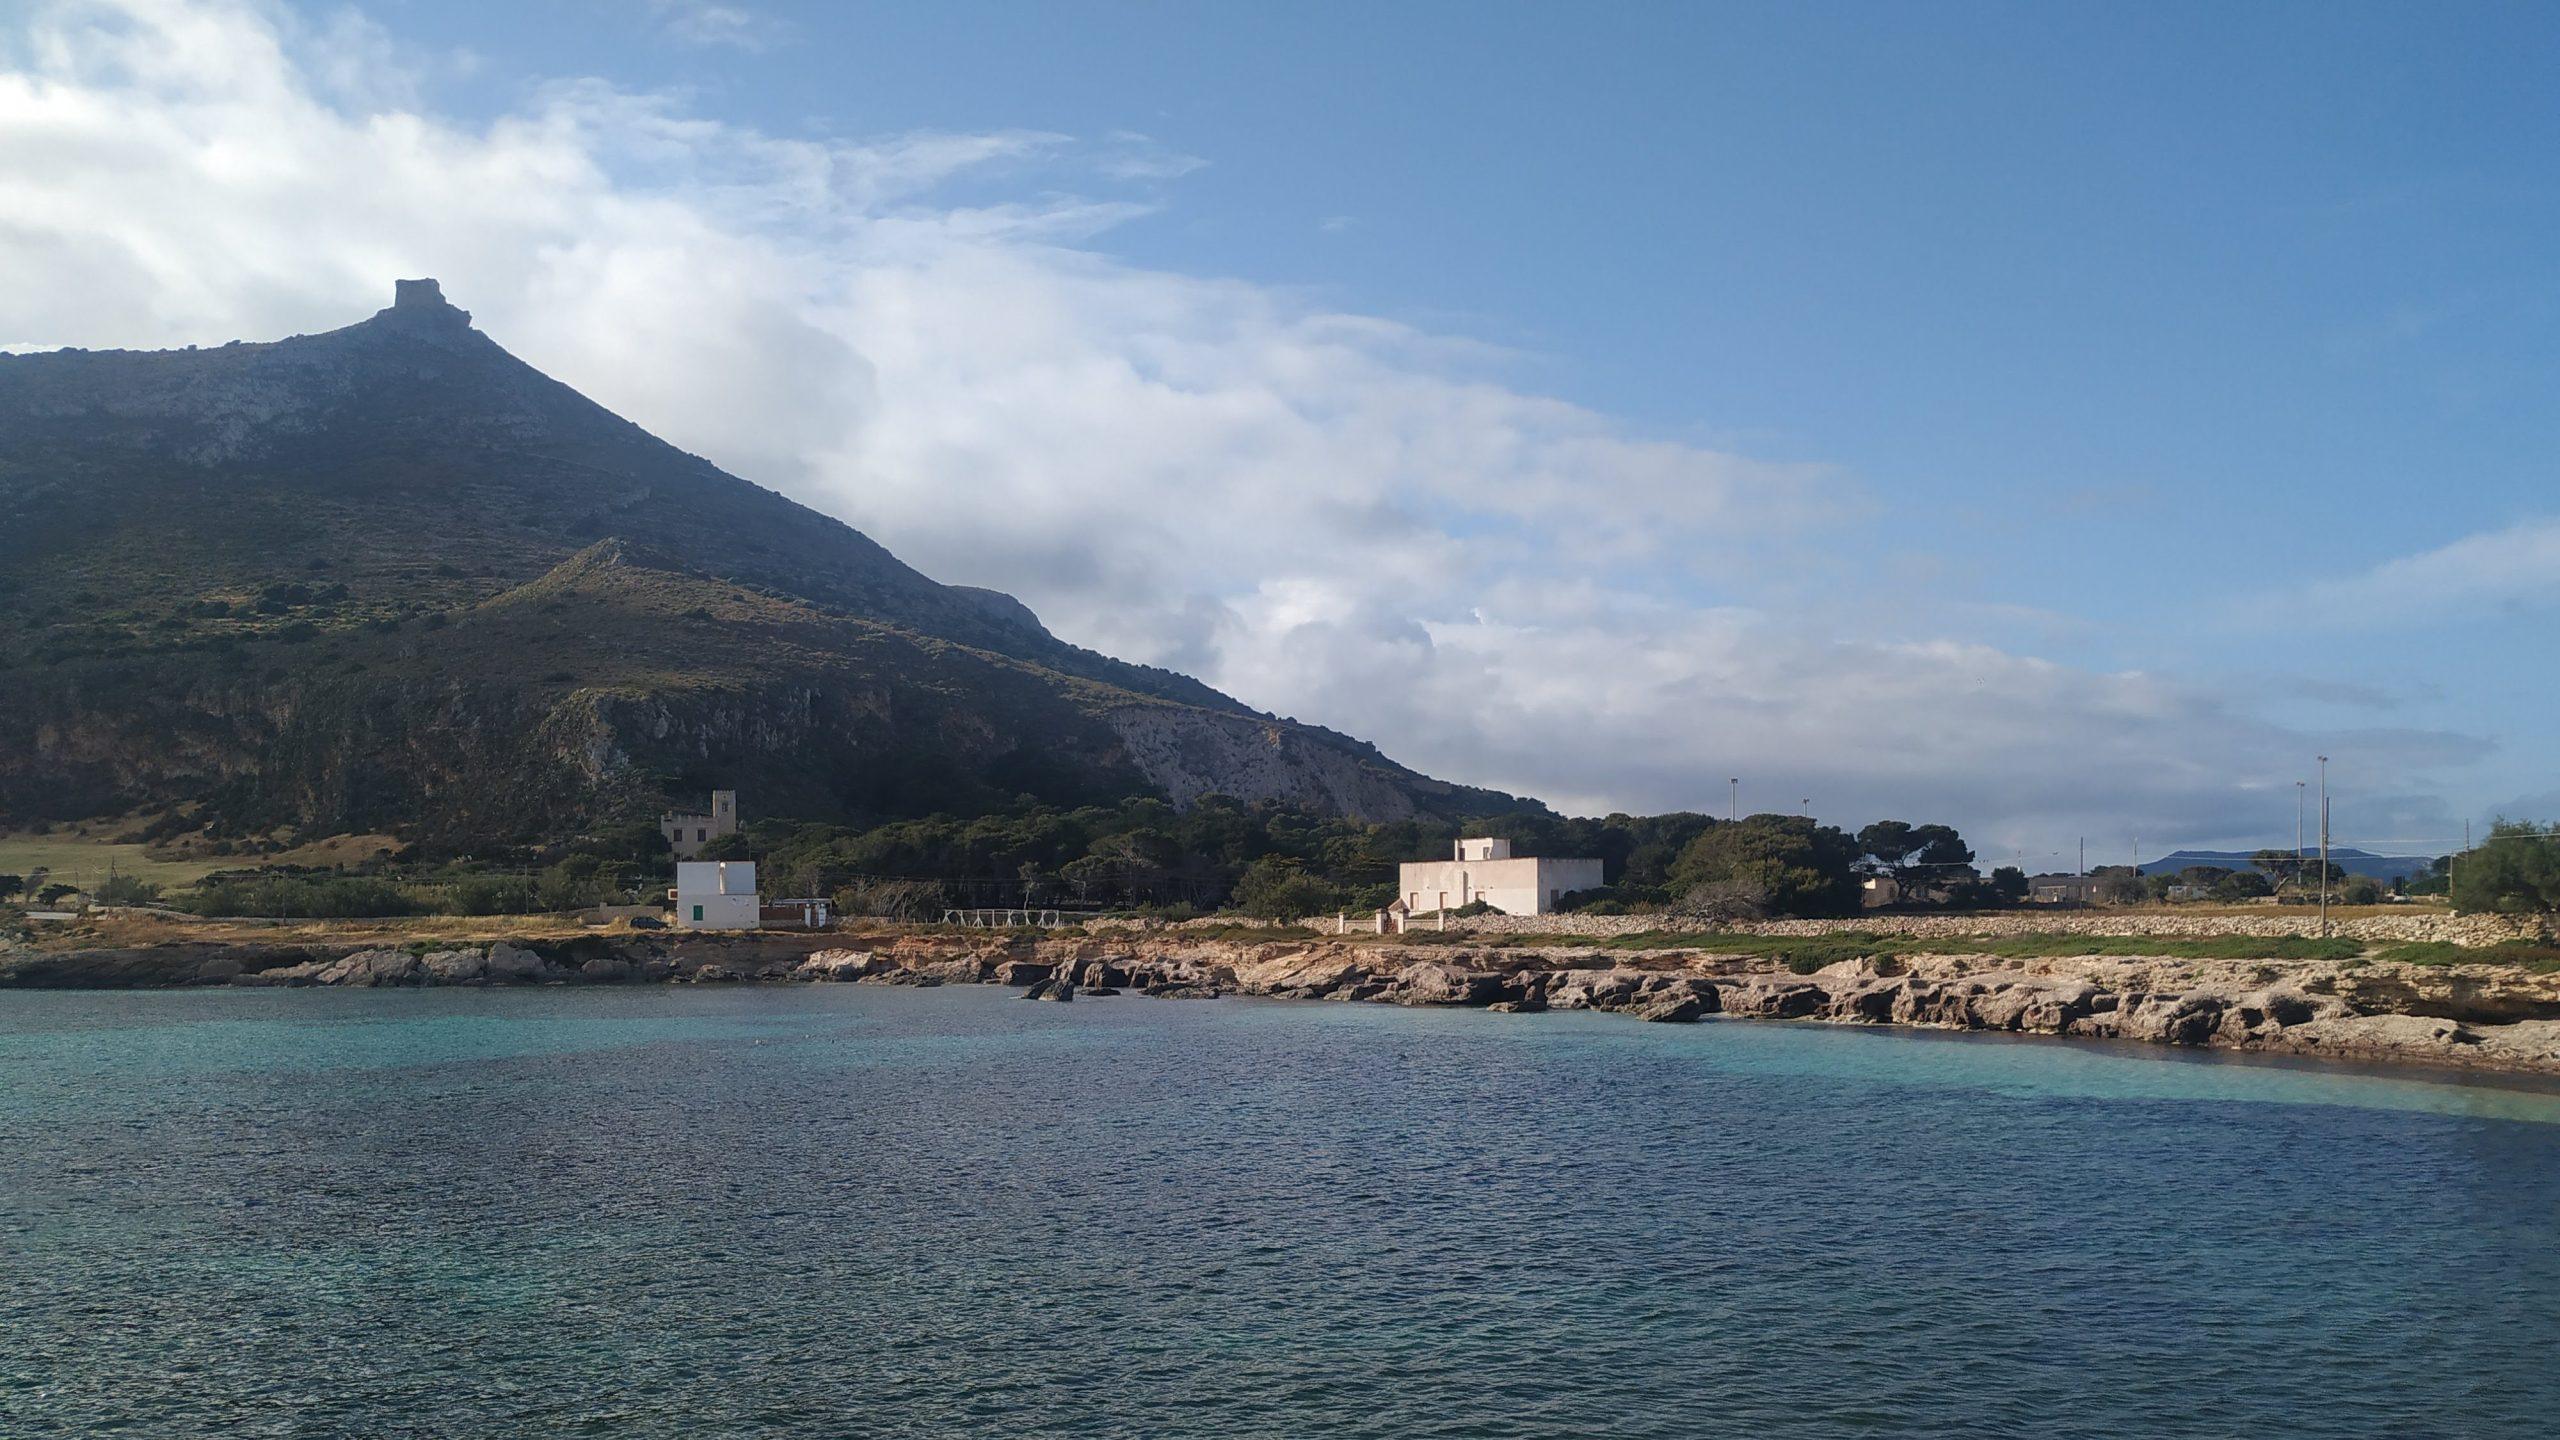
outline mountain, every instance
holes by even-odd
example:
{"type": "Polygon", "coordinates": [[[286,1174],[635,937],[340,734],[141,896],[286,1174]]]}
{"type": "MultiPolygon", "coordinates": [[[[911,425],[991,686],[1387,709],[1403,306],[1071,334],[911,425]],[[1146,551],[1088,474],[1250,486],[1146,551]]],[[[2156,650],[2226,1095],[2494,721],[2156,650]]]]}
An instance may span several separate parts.
{"type": "Polygon", "coordinates": [[[676,449],[511,356],[421,279],[370,320],[322,334],[202,350],[0,355],[0,794],[0,820],[178,812],[211,835],[386,833],[447,841],[540,839],[645,816],[715,786],[742,790],[750,814],[853,822],[996,807],[1023,796],[1070,805],[1150,794],[1184,805],[1211,791],[1372,819],[1461,818],[1523,807],[1514,797],[1430,779],[1345,736],[1259,713],[1187,676],[1118,661],[1058,640],[1012,596],[932,581],[859,532],[676,449]]]}
{"type": "MultiPolygon", "coordinates": [[[[2431,858],[2384,856],[2353,848],[2332,848],[2330,861],[2346,873],[2396,884],[2410,876],[2429,870],[2431,858]]],[[[2143,874],[2173,874],[2195,866],[2213,866],[2236,871],[2252,867],[2252,852],[2232,852],[2181,850],[2140,866],[2143,874]]],[[[2316,847],[2307,853],[2316,858],[2316,847]]]]}

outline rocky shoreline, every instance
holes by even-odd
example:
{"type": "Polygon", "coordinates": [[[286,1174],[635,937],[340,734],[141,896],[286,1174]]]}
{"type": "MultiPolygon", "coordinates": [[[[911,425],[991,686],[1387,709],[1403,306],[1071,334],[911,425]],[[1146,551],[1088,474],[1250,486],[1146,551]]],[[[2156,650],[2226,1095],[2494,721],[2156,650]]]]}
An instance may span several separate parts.
{"type": "Polygon", "coordinates": [[[1321,941],[1192,940],[1175,935],[1027,939],[900,933],[862,937],[583,935],[551,940],[406,947],[203,941],[0,956],[0,987],[66,988],[380,986],[773,982],[1008,985],[1051,1001],[1128,994],[1181,999],[1234,995],[1481,1008],[1506,1012],[1589,1009],[1668,1024],[1726,1017],[1908,1026],[2209,1047],[2261,1053],[2560,1075],[2560,978],[2509,967],[2091,957],[2020,960],[1961,955],[1862,958],[1799,974],[1765,958],[1684,951],[1595,954],[1590,948],[1414,946],[1321,941]]]}

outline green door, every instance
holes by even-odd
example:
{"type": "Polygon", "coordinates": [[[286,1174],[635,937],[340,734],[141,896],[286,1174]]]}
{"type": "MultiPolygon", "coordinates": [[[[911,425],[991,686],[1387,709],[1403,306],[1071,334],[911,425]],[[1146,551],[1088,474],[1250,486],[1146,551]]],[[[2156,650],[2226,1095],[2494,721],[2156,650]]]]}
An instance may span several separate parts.
{"type": "Polygon", "coordinates": [[[701,922],[704,918],[704,906],[697,904],[692,907],[691,919],[696,922],[701,922]]]}

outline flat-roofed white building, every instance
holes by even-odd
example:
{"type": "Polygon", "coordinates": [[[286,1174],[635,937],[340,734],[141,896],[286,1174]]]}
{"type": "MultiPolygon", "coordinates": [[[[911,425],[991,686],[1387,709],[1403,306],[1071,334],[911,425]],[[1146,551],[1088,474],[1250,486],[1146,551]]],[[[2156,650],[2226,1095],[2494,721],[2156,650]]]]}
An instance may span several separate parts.
{"type": "Polygon", "coordinates": [[[670,894],[675,903],[674,925],[684,929],[755,929],[760,921],[760,902],[756,888],[755,865],[749,861],[679,862],[676,884],[670,894]]]}
{"type": "Polygon", "coordinates": [[[1455,909],[1480,901],[1508,915],[1551,914],[1565,895],[1602,886],[1602,862],[1597,858],[1514,857],[1509,840],[1475,836],[1458,840],[1451,860],[1405,863],[1400,866],[1399,905],[1408,915],[1455,909]]]}

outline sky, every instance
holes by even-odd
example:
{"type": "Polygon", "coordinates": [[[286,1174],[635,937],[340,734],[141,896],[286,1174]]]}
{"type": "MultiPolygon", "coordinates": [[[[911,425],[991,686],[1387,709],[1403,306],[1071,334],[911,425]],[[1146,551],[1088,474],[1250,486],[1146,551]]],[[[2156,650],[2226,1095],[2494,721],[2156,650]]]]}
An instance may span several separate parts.
{"type": "Polygon", "coordinates": [[[806,4],[688,0],[381,0],[355,8],[246,0],[0,0],[0,347],[157,347],[331,329],[387,304],[392,277],[434,275],[499,343],[671,441],[861,528],[934,577],[1014,592],[1065,639],[1193,673],[1259,707],[1363,736],[1415,768],[1589,813],[1727,808],[1956,822],[1988,860],[2040,868],[2197,846],[2285,845],[2324,754],[2339,844],[2437,854],[2496,814],[2560,820],[2552,625],[2560,615],[2560,274],[2548,262],[2560,221],[2560,10],[2536,4],[806,4]]]}

